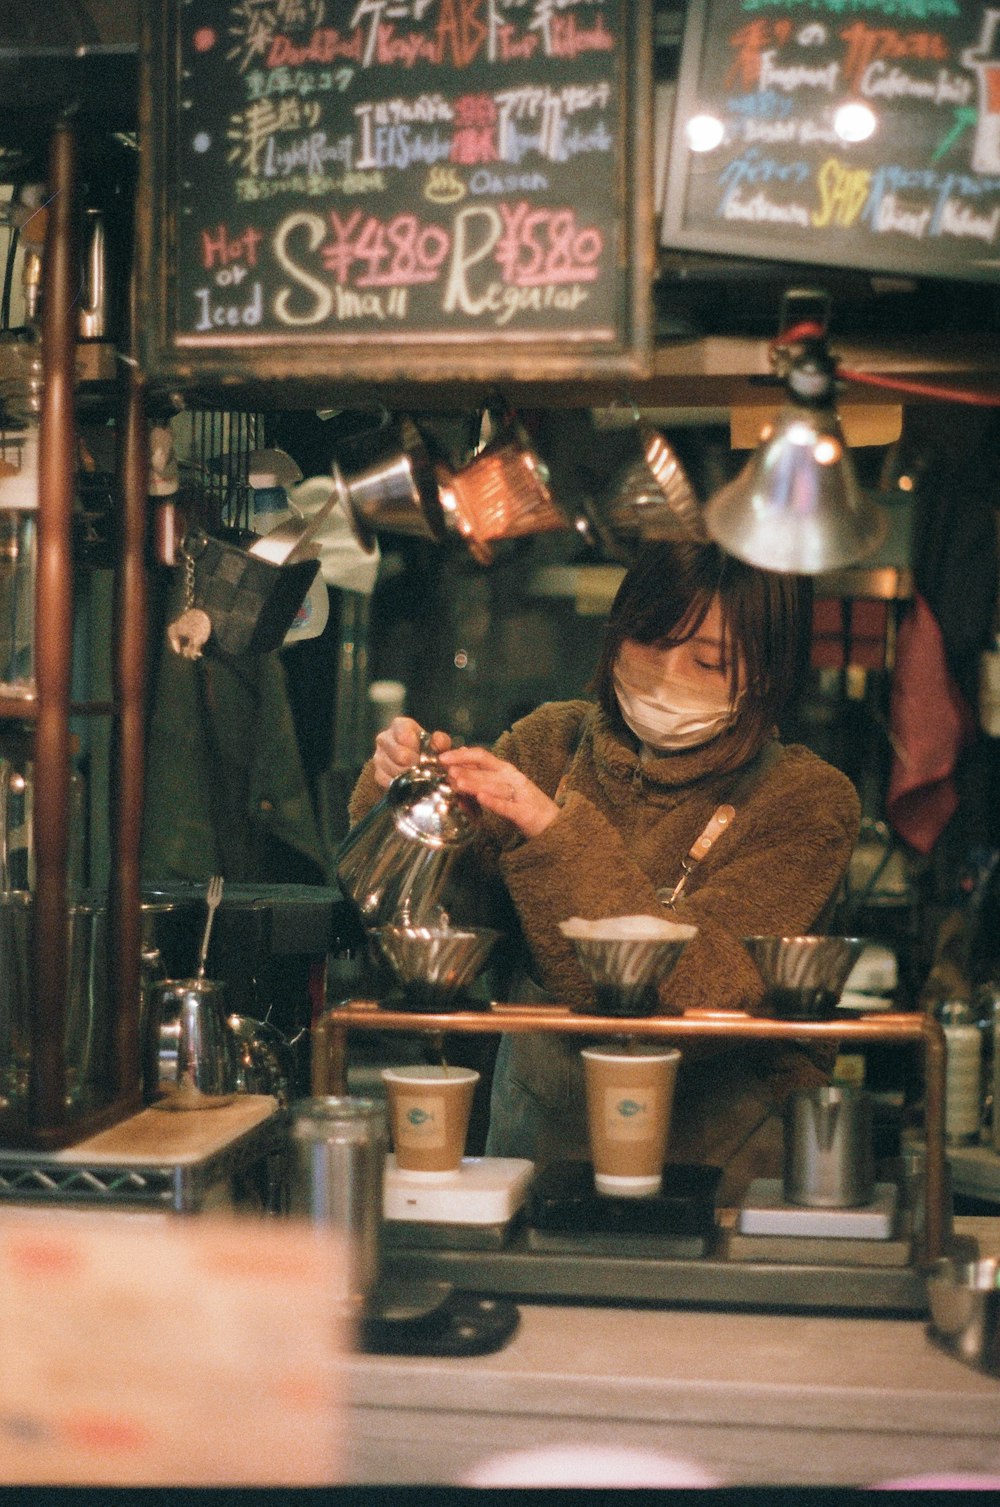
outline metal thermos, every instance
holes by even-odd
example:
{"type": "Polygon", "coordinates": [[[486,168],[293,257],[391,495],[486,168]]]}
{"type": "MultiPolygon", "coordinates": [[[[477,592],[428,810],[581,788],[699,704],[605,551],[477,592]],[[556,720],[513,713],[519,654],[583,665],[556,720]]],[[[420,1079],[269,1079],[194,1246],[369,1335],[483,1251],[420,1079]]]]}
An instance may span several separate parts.
{"type": "Polygon", "coordinates": [[[794,1092],[786,1105],[784,1128],[785,1137],[784,1192],[786,1202],[817,1208],[846,1208],[862,1206],[872,1201],[875,1186],[873,1120],[873,1105],[869,1094],[850,1085],[824,1085],[794,1092]]]}
{"type": "Polygon", "coordinates": [[[353,1305],[362,1308],[375,1289],[380,1265],[384,1167],[389,1143],[385,1109],[373,1100],[344,1096],[306,1098],[291,1106],[291,1161],[289,1191],[289,1213],[332,1225],[347,1238],[352,1255],[348,1294],[353,1305]]]}

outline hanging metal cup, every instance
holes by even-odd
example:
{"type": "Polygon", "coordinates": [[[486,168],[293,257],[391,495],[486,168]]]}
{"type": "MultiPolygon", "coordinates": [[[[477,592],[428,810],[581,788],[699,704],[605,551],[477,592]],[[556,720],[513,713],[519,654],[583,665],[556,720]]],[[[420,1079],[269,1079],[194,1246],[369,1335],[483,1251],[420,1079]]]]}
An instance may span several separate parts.
{"type": "Polygon", "coordinates": [[[346,512],[360,547],[370,554],[374,550],[376,534],[381,530],[439,541],[444,537],[445,529],[433,467],[418,427],[406,416],[386,422],[350,441],[337,456],[340,473],[346,486],[346,512]]]}
{"type": "Polygon", "coordinates": [[[455,472],[443,465],[437,467],[438,488],[447,529],[465,542],[474,559],[485,566],[494,563],[493,545],[498,541],[572,528],[571,521],[556,501],[550,488],[548,470],[519,425],[510,425],[486,445],[472,460],[455,472]]]}
{"type": "Polygon", "coordinates": [[[620,558],[627,558],[641,545],[648,542],[685,539],[704,541],[708,538],[703,522],[700,503],[675,452],[661,433],[647,424],[638,423],[633,432],[633,453],[617,471],[605,489],[591,501],[587,511],[604,549],[620,558]]]}

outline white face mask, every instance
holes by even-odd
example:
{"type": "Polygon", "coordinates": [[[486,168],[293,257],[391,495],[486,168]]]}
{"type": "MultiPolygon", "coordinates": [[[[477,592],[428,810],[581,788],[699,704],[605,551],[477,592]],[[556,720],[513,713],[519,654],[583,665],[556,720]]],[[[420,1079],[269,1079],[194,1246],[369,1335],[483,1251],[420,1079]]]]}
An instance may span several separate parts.
{"type": "Polygon", "coordinates": [[[736,716],[736,708],[729,703],[728,687],[720,683],[717,691],[679,680],[641,684],[623,675],[619,662],[613,670],[613,682],[621,713],[627,725],[641,742],[653,748],[668,751],[687,749],[706,743],[730,726],[736,716]]]}

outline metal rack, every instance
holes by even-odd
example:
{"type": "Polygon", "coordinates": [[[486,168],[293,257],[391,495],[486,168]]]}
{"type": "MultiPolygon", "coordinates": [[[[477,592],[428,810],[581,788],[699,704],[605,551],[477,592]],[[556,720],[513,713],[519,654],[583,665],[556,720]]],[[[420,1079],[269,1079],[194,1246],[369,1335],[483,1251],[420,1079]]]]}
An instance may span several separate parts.
{"type": "Polygon", "coordinates": [[[71,1144],[135,1112],[140,1107],[139,1010],[141,931],[139,855],[144,779],[144,699],[146,664],[146,582],[144,554],[147,460],[142,383],[136,365],[124,357],[120,362],[118,444],[120,506],[118,510],[114,599],[112,738],[110,812],[113,847],[108,896],[110,1033],[97,1101],[78,1113],[67,1104],[64,1036],[69,974],[67,867],[69,836],[70,702],[73,584],[71,521],[75,472],[76,337],[78,286],[74,223],[77,183],[77,140],[67,120],[52,131],[49,162],[49,215],[43,268],[42,353],[44,383],[41,401],[36,619],[36,700],[32,703],[0,701],[0,716],[33,722],[35,735],[36,873],[31,979],[30,1076],[26,1110],[0,1110],[0,1146],[49,1148],[71,1144]]]}
{"type": "Polygon", "coordinates": [[[0,1204],[192,1213],[229,1206],[249,1186],[261,1207],[278,1212],[283,1198],[287,1136],[285,1118],[270,1095],[240,1095],[231,1105],[181,1113],[151,1107],[72,1147],[50,1152],[0,1152],[0,1204]]]}

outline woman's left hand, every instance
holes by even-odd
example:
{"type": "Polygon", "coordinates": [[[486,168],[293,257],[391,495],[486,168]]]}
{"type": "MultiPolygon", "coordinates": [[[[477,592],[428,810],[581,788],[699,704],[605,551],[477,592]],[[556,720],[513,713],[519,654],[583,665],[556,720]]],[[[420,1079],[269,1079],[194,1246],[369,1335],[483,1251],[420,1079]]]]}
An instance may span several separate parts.
{"type": "Polygon", "coordinates": [[[484,748],[462,747],[445,751],[439,755],[440,762],[447,768],[450,784],[459,792],[473,796],[483,808],[506,818],[527,838],[538,836],[548,828],[560,812],[557,804],[515,766],[502,760],[484,748]]]}

